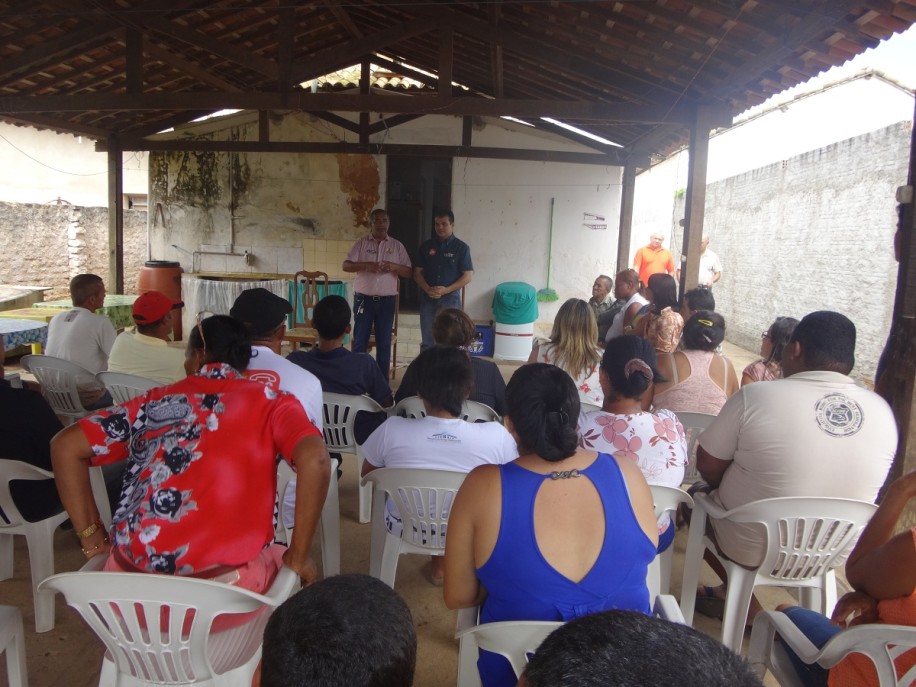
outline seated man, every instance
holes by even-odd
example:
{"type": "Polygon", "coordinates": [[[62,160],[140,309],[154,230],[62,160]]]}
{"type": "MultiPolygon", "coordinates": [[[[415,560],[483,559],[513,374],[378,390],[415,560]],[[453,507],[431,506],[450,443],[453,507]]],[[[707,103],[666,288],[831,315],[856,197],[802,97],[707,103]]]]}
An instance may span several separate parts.
{"type": "Polygon", "coordinates": [[[272,614],[264,632],[262,659],[253,681],[253,687],[404,687],[413,684],[416,659],[417,641],[410,610],[398,594],[382,582],[366,575],[351,574],[331,577],[303,589],[287,600],[272,614]]]}
{"type": "Polygon", "coordinates": [[[583,616],[563,625],[548,636],[530,659],[519,685],[526,687],[589,687],[659,685],[670,687],[686,687],[701,684],[707,687],[763,687],[761,682],[745,660],[714,639],[690,627],[630,611],[613,610],[583,616]]]}
{"type": "Polygon", "coordinates": [[[595,279],[592,289],[592,295],[588,302],[596,317],[598,328],[598,344],[603,345],[608,331],[615,317],[621,310],[625,304],[624,300],[616,298],[613,291],[613,279],[606,275],[601,275],[595,279]]]}
{"type": "MultiPolygon", "coordinates": [[[[726,402],[715,421],[700,435],[696,461],[700,475],[715,489],[710,495],[726,510],[760,499],[791,496],[834,497],[874,502],[890,468],[897,446],[897,427],[889,405],[875,393],[858,386],[848,375],[853,368],[856,336],[855,324],[837,312],[819,311],[805,316],[795,329],[782,355],[784,380],[744,386],[726,402]]],[[[759,530],[752,525],[716,522],[713,531],[723,554],[743,566],[754,567],[762,561],[764,546],[759,530]]],[[[697,610],[722,604],[702,603],[698,597],[697,610]]],[[[716,600],[724,595],[724,589],[711,590],[716,600]]]]}
{"type": "MultiPolygon", "coordinates": [[[[80,274],[71,279],[69,287],[74,308],[54,316],[48,326],[47,355],[67,360],[84,368],[93,375],[107,369],[109,354],[116,338],[115,329],[107,317],[94,312],[104,304],[106,292],[103,280],[95,274],[80,274]]],[[[103,386],[93,377],[78,380],[81,402],[89,409],[105,407],[111,403],[111,398],[103,386]]]]}
{"type": "Polygon", "coordinates": [[[384,407],[392,405],[392,395],[388,382],[376,363],[368,353],[354,353],[343,347],[343,339],[351,330],[351,309],[346,300],[340,296],[329,295],[319,301],[313,310],[312,323],[318,334],[319,340],[318,346],[308,351],[294,351],[287,356],[288,360],[313,374],[320,381],[323,392],[353,395],[368,395],[384,407]]]}
{"type": "MultiPolygon", "coordinates": [[[[14,388],[5,380],[3,371],[4,351],[0,344],[0,405],[4,410],[0,415],[0,443],[3,447],[0,459],[20,461],[48,471],[52,469],[50,453],[50,441],[63,426],[49,405],[39,393],[28,389],[14,388]]],[[[27,521],[36,522],[60,512],[63,508],[53,479],[30,481],[13,481],[10,486],[11,495],[16,506],[27,521]]]]}
{"type": "MultiPolygon", "coordinates": [[[[378,468],[391,467],[432,469],[467,472],[482,464],[504,464],[518,457],[516,442],[502,425],[495,422],[469,423],[461,419],[462,404],[469,397],[474,377],[470,360],[464,351],[453,347],[435,346],[422,352],[417,359],[420,368],[418,392],[427,415],[420,419],[393,417],[386,420],[363,444],[363,476],[378,468]]],[[[396,535],[401,534],[401,520],[395,502],[388,500],[385,520],[389,530],[396,535]]],[[[443,580],[443,558],[433,555],[427,575],[433,584],[441,585],[443,580]]]]}
{"type": "Polygon", "coordinates": [[[168,347],[173,328],[173,310],[184,307],[182,301],[174,301],[159,291],[148,291],[137,298],[132,307],[132,317],[137,326],[136,333],[122,332],[116,339],[109,355],[108,370],[144,377],[168,385],[186,377],[184,367],[185,355],[183,349],[168,347]]]}

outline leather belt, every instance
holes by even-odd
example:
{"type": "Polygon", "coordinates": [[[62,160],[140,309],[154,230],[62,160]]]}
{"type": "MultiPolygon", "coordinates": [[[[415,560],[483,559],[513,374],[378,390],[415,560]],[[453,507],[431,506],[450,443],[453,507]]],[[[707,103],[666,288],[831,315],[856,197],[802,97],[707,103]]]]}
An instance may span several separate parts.
{"type": "Polygon", "coordinates": [[[355,295],[365,299],[369,299],[375,301],[379,301],[384,300],[391,299],[395,298],[395,295],[382,296],[376,295],[372,295],[357,293],[355,295]]]}

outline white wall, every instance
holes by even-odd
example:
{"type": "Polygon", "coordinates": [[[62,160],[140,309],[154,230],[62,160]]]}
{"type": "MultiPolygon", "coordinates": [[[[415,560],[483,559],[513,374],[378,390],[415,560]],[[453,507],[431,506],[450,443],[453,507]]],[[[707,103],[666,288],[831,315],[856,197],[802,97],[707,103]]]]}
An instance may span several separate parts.
{"type": "MultiPolygon", "coordinates": [[[[22,126],[0,123],[0,200],[8,202],[46,204],[62,199],[72,205],[88,207],[108,207],[107,184],[107,153],[95,153],[95,142],[90,139],[22,126]]],[[[123,153],[124,193],[146,194],[148,190],[147,164],[148,154],[143,152],[123,153]]]]}

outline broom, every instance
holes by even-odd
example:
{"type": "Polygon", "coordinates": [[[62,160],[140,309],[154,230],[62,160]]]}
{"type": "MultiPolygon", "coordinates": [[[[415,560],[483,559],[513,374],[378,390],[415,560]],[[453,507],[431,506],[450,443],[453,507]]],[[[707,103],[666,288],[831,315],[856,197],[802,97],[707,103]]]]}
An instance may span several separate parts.
{"type": "Polygon", "coordinates": [[[546,288],[542,289],[537,292],[537,301],[542,302],[550,302],[559,300],[556,292],[549,287],[552,249],[552,240],[553,222],[555,199],[553,196],[550,201],[550,219],[549,226],[547,278],[547,283],[546,288]]]}

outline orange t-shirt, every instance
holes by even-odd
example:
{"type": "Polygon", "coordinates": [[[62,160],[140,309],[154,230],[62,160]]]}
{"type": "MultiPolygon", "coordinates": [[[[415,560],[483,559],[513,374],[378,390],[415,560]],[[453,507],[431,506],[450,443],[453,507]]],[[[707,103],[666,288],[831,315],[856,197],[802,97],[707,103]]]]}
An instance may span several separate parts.
{"type": "MultiPolygon", "coordinates": [[[[848,656],[829,671],[828,687],[878,687],[878,678],[872,661],[862,654],[854,653],[848,656]]],[[[879,601],[877,607],[879,623],[916,626],[916,589],[911,595],[892,599],[879,601]]],[[[916,664],[916,649],[911,649],[898,657],[895,662],[898,679],[916,664]]],[[[911,528],[914,546],[916,548],[916,528],[911,528]]]]}
{"type": "Polygon", "coordinates": [[[649,276],[658,273],[664,273],[673,274],[675,270],[675,264],[671,254],[667,249],[661,248],[657,251],[648,246],[644,246],[638,250],[634,258],[634,265],[639,275],[640,280],[644,286],[647,285],[649,276]]]}

